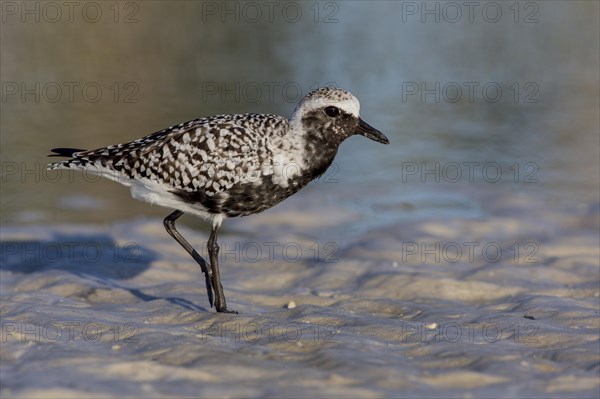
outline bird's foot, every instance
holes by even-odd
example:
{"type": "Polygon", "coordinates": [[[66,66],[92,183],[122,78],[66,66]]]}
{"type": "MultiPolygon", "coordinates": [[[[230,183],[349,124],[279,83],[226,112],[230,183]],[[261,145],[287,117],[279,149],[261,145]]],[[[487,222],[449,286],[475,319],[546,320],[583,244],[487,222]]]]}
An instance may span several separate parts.
{"type": "Polygon", "coordinates": [[[216,311],[219,313],[223,313],[238,314],[238,312],[234,310],[229,310],[225,307],[221,308],[217,307],[216,311]]]}

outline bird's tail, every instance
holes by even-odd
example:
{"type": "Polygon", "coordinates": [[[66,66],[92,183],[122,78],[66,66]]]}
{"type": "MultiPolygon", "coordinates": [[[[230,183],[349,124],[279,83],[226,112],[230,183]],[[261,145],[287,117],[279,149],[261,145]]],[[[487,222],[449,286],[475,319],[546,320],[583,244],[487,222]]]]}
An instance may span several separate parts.
{"type": "Polygon", "coordinates": [[[65,169],[82,170],[92,174],[107,178],[118,182],[127,186],[130,184],[129,177],[123,175],[120,171],[116,170],[108,164],[105,157],[86,150],[70,148],[55,148],[50,151],[55,152],[48,157],[71,157],[71,158],[60,162],[48,163],[47,170],[65,169]]]}
{"type": "Polygon", "coordinates": [[[74,157],[75,153],[86,151],[82,149],[66,148],[55,148],[50,150],[55,153],[47,156],[51,157],[74,157]]]}
{"type": "Polygon", "coordinates": [[[82,149],[66,148],[55,148],[50,150],[54,153],[47,156],[52,157],[71,157],[72,159],[59,162],[50,163],[47,167],[48,170],[61,169],[65,169],[78,168],[83,160],[77,158],[77,154],[86,151],[82,149]]]}

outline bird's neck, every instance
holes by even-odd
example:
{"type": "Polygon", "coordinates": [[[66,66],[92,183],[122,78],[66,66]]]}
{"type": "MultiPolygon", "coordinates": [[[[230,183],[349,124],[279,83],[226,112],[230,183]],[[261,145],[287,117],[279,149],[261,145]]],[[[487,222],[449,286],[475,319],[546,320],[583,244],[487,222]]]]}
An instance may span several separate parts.
{"type": "Polygon", "coordinates": [[[336,140],[332,140],[332,137],[327,137],[321,132],[310,129],[304,130],[304,155],[311,174],[316,178],[322,175],[332,163],[337,153],[340,143],[336,140]]]}

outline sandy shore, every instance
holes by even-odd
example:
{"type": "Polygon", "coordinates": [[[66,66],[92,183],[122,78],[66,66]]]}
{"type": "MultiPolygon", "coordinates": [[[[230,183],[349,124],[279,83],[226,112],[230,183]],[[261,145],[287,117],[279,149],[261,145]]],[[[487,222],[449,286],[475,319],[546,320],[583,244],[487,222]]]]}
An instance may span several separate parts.
{"type": "MultiPolygon", "coordinates": [[[[409,221],[354,234],[345,234],[343,226],[355,223],[352,213],[332,212],[328,218],[307,218],[288,209],[229,223],[221,238],[223,283],[230,307],[239,311],[240,315],[221,315],[209,309],[199,268],[163,230],[160,220],[131,221],[105,227],[77,225],[3,228],[2,233],[1,307],[2,323],[2,397],[39,398],[200,396],[205,397],[442,397],[598,397],[600,387],[599,288],[598,205],[587,205],[568,210],[532,206],[521,198],[486,201],[488,218],[409,221]]],[[[197,247],[207,239],[204,232],[182,227],[182,231],[197,247]]]]}

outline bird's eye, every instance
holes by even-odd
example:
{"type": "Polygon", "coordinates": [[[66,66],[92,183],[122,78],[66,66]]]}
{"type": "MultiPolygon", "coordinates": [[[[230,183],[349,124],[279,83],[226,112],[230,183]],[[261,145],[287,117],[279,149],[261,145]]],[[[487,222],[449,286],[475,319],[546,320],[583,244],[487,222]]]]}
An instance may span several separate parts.
{"type": "Polygon", "coordinates": [[[324,109],[324,112],[327,116],[331,117],[335,117],[339,115],[340,113],[340,109],[334,106],[329,106],[324,109]]]}

